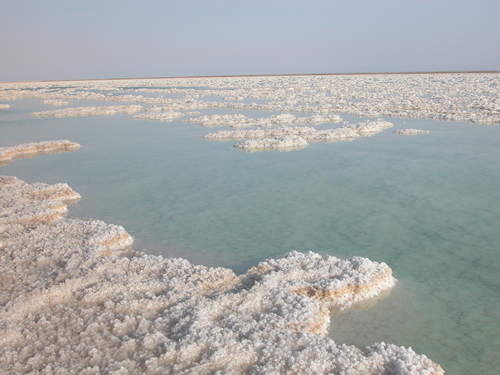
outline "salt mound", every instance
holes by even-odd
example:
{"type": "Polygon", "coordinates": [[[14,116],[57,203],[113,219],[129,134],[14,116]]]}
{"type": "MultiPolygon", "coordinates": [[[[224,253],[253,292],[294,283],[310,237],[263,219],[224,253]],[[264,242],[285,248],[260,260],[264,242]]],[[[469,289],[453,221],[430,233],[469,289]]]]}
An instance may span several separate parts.
{"type": "Polygon", "coordinates": [[[36,116],[67,117],[94,116],[110,115],[120,113],[124,113],[129,114],[141,111],[143,107],[140,105],[123,105],[121,106],[111,106],[89,107],[81,107],[71,108],[73,107],[57,110],[51,110],[36,112],[31,113],[31,115],[36,116]]]}
{"type": "MultiPolygon", "coordinates": [[[[409,349],[380,342],[364,349],[338,344],[325,336],[331,308],[341,309],[391,289],[395,281],[388,265],[357,257],[344,260],[312,253],[291,252],[280,259],[267,259],[237,278],[231,270],[192,265],[186,260],[134,253],[126,256],[132,239],[123,228],[95,220],[61,219],[47,223],[36,220],[28,222],[13,217],[4,223],[0,232],[0,347],[0,371],[6,373],[137,373],[160,374],[243,373],[283,373],[444,374],[439,365],[409,349]]],[[[31,211],[36,212],[36,203],[51,202],[55,194],[62,199],[70,194],[67,185],[27,184],[13,177],[1,177],[0,196],[15,205],[32,206],[31,211]],[[68,191],[68,194],[56,194],[49,191],[68,191]]]]}
{"type": "Polygon", "coordinates": [[[47,141],[35,143],[27,143],[9,147],[0,147],[0,165],[5,164],[17,158],[28,157],[34,156],[38,154],[77,150],[77,149],[81,147],[78,143],[65,140],[59,140],[57,141],[47,141]]]}
{"type": "Polygon", "coordinates": [[[408,135],[427,134],[431,132],[429,131],[415,129],[411,129],[399,129],[393,132],[397,134],[408,135]]]}
{"type": "Polygon", "coordinates": [[[243,150],[267,150],[265,149],[274,150],[290,150],[303,148],[308,145],[304,139],[299,136],[292,135],[290,136],[285,136],[274,138],[267,138],[256,140],[250,140],[244,141],[240,143],[235,144],[234,147],[243,150]]]}

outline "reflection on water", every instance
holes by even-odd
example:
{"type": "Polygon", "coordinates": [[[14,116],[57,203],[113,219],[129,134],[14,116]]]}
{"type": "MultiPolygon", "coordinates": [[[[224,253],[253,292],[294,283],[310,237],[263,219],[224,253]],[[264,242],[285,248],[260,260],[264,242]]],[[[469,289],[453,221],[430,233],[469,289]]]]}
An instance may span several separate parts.
{"type": "MultiPolygon", "coordinates": [[[[11,109],[0,117],[0,146],[45,140],[68,139],[83,145],[78,151],[19,160],[0,168],[2,175],[14,175],[28,182],[65,182],[84,197],[77,205],[69,208],[69,216],[91,217],[124,226],[135,238],[135,249],[146,248],[153,253],[186,258],[194,263],[230,267],[240,274],[261,260],[293,250],[318,252],[343,257],[357,255],[388,263],[400,281],[393,292],[368,310],[353,309],[332,319],[330,336],[338,341],[363,347],[379,340],[412,347],[417,353],[425,353],[451,374],[493,374],[500,365],[496,356],[500,350],[499,245],[500,188],[499,127],[412,119],[386,119],[394,123],[394,128],[354,142],[315,143],[299,151],[245,153],[233,148],[234,142],[209,142],[200,138],[210,130],[176,120],[170,123],[127,119],[127,115],[66,119],[29,117],[29,112],[47,108],[34,100],[11,102],[11,109]],[[407,127],[430,130],[430,135],[409,137],[393,134],[393,130],[407,127]]],[[[205,109],[201,115],[242,113],[249,117],[262,117],[262,112],[205,109]]],[[[342,115],[350,124],[366,120],[342,115]]]]}

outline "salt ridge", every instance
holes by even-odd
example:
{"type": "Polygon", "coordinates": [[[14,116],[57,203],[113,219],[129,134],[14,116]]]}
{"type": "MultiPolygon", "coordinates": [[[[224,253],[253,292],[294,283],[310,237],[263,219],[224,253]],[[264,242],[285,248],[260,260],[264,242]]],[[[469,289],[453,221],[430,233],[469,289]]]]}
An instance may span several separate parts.
{"type": "Polygon", "coordinates": [[[78,143],[65,140],[32,142],[10,147],[0,147],[0,165],[5,164],[17,158],[29,157],[44,153],[50,153],[68,151],[73,151],[78,149],[81,147],[78,143]]]}

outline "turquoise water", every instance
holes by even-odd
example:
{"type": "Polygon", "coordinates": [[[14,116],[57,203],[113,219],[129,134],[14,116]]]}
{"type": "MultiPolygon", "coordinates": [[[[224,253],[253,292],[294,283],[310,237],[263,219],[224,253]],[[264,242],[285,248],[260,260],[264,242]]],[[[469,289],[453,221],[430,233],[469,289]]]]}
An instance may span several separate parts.
{"type": "MultiPolygon", "coordinates": [[[[498,374],[500,345],[500,262],[499,258],[500,188],[500,127],[428,120],[384,118],[396,126],[379,134],[349,142],[315,143],[300,151],[246,153],[231,147],[235,142],[211,142],[201,139],[204,134],[218,130],[182,122],[180,118],[170,123],[132,120],[126,115],[59,119],[28,116],[29,112],[53,108],[33,100],[11,101],[11,109],[0,111],[0,147],[33,141],[68,139],[83,145],[78,151],[17,160],[0,168],[0,174],[17,176],[28,182],[66,182],[84,197],[77,205],[70,207],[70,216],[91,217],[124,226],[134,236],[136,249],[147,248],[151,253],[185,258],[199,264],[230,267],[240,274],[259,261],[293,250],[318,252],[343,258],[358,255],[389,264],[399,282],[392,294],[368,310],[353,310],[332,318],[331,337],[337,341],[362,347],[378,341],[385,341],[412,348],[441,364],[448,374],[498,374]],[[430,134],[414,136],[397,135],[391,131],[402,128],[430,130],[430,134]]],[[[261,117],[277,113],[206,109],[201,114],[242,113],[250,117],[261,117]]],[[[342,115],[351,124],[366,119],[342,115]]],[[[72,103],[76,106],[97,104],[83,101],[72,103]]]]}

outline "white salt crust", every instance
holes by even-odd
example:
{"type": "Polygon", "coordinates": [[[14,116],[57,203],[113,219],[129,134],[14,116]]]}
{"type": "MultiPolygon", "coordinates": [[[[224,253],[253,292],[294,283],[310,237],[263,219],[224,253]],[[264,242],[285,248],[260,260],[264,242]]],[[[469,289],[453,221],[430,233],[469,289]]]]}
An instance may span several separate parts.
{"type": "Polygon", "coordinates": [[[126,255],[133,240],[123,228],[95,220],[65,219],[54,209],[54,216],[48,219],[38,211],[49,210],[54,198],[64,199],[78,196],[66,185],[27,184],[14,177],[0,177],[1,207],[25,207],[20,217],[8,210],[1,214],[3,221],[0,228],[0,330],[0,371],[4,373],[79,374],[116,373],[129,374],[285,373],[308,374],[444,374],[439,365],[407,348],[381,343],[363,349],[336,343],[325,336],[329,320],[329,309],[341,310],[391,289],[395,282],[390,268],[385,264],[358,257],[343,260],[313,253],[288,253],[283,258],[266,260],[239,277],[228,269],[192,265],[186,260],[134,253],[126,255]],[[32,212],[31,219],[26,221],[27,212],[32,212]]]}
{"type": "Polygon", "coordinates": [[[10,107],[10,105],[8,104],[0,104],[0,109],[9,109],[10,107]]]}
{"type": "Polygon", "coordinates": [[[66,140],[57,140],[55,141],[46,141],[33,143],[27,143],[9,147],[0,147],[0,165],[5,164],[17,158],[30,157],[34,156],[38,154],[59,152],[76,150],[80,148],[80,144],[66,140]]]}
{"type": "Polygon", "coordinates": [[[408,128],[410,129],[400,129],[393,132],[397,134],[408,135],[427,134],[431,132],[429,131],[414,129],[408,128]]]}
{"type": "Polygon", "coordinates": [[[170,111],[166,111],[168,112],[150,112],[142,113],[135,115],[131,117],[132,119],[147,120],[152,120],[165,121],[169,122],[174,120],[176,118],[184,116],[184,114],[180,112],[170,111]]]}
{"type": "Polygon", "coordinates": [[[61,106],[68,105],[69,103],[68,101],[60,100],[42,100],[42,103],[45,104],[56,106],[61,106]]]}
{"type": "Polygon", "coordinates": [[[249,118],[241,114],[233,115],[221,115],[203,116],[196,118],[192,118],[184,120],[185,122],[196,123],[206,127],[223,126],[229,126],[234,128],[251,127],[271,127],[281,125],[296,125],[313,124],[317,125],[325,123],[337,123],[343,120],[337,115],[315,115],[308,117],[297,117],[293,115],[284,113],[286,114],[274,115],[264,118],[249,118]]]}
{"type": "Polygon", "coordinates": [[[124,105],[122,106],[112,106],[90,107],[79,107],[75,108],[71,107],[57,110],[51,110],[36,112],[31,113],[31,115],[36,116],[65,117],[95,116],[110,115],[120,113],[124,113],[129,114],[141,111],[143,107],[139,105],[130,105],[126,106],[124,105]]]}
{"type": "Polygon", "coordinates": [[[284,127],[265,130],[261,129],[251,130],[221,131],[207,135],[203,138],[210,139],[224,140],[231,139],[249,139],[235,145],[234,147],[244,150],[290,150],[304,148],[309,144],[305,140],[314,141],[324,141],[329,142],[350,140],[362,136],[368,136],[373,135],[393,126],[393,124],[382,119],[378,119],[374,121],[367,121],[357,124],[349,124],[336,129],[318,130],[308,127],[284,127]],[[254,139],[260,137],[261,133],[264,136],[278,136],[274,138],[254,139]]]}
{"type": "Polygon", "coordinates": [[[182,78],[49,82],[0,83],[0,101],[9,101],[24,98],[72,101],[81,99],[114,102],[133,103],[156,106],[158,110],[171,111],[191,111],[207,108],[222,108],[327,114],[338,114],[345,113],[358,116],[378,117],[382,116],[424,118],[487,124],[500,124],[499,73],[454,73],[450,74],[398,74],[307,76],[228,77],[182,78]],[[142,92],[162,94],[184,94],[183,100],[138,95],[142,92]],[[221,97],[220,101],[209,101],[197,100],[206,96],[221,97]],[[147,88],[136,89],[139,85],[147,88]]]}

